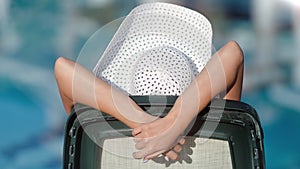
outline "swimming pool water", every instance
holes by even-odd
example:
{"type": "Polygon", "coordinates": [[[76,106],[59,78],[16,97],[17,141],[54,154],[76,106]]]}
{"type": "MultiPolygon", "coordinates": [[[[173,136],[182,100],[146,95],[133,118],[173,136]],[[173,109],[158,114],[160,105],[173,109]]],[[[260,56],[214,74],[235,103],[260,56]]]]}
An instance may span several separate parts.
{"type": "Polygon", "coordinates": [[[2,169],[11,169],[40,168],[38,169],[47,168],[61,168],[61,163],[62,137],[62,133],[63,125],[57,128],[48,128],[47,124],[47,120],[45,117],[44,109],[35,103],[30,93],[26,93],[24,89],[15,87],[14,82],[0,80],[0,84],[1,88],[0,97],[1,121],[0,134],[1,132],[0,151],[0,165],[2,169]]]}
{"type": "MultiPolygon", "coordinates": [[[[300,147],[300,134],[299,130],[300,126],[300,110],[294,109],[286,105],[275,102],[272,93],[270,93],[270,89],[273,86],[269,86],[258,91],[249,93],[244,96],[244,101],[253,106],[257,111],[260,117],[262,125],[264,132],[265,139],[264,140],[267,168],[278,169],[283,168],[292,169],[296,168],[300,168],[300,153],[299,155],[300,147]]],[[[286,95],[282,95],[280,99],[287,99],[290,98],[286,95]]],[[[282,88],[287,88],[293,91],[293,89],[286,86],[282,86],[282,88]]]]}

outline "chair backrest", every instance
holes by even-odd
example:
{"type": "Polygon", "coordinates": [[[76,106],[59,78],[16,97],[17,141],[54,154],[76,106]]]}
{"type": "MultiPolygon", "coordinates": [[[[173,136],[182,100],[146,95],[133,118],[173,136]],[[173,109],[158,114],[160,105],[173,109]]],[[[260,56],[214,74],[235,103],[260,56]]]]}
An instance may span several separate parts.
{"type": "MultiPolygon", "coordinates": [[[[132,130],[119,121],[109,116],[89,107],[81,105],[75,105],[66,125],[64,152],[64,169],[78,169],[82,168],[95,169],[107,169],[116,168],[125,169],[170,168],[175,169],[184,168],[193,169],[191,168],[226,169],[248,169],[265,168],[265,164],[263,140],[263,134],[259,119],[254,109],[250,106],[242,102],[228,101],[220,99],[215,99],[209,106],[200,113],[188,134],[186,143],[183,148],[179,161],[166,161],[162,156],[146,163],[141,160],[137,160],[132,157],[132,153],[136,151],[131,133],[132,130]],[[203,127],[204,123],[208,123],[212,126],[216,124],[219,126],[213,130],[203,127]],[[223,116],[218,117],[221,111],[223,116]]],[[[171,108],[177,97],[175,96],[146,96],[133,96],[132,99],[136,101],[143,109],[154,115],[159,115],[164,116],[171,108]],[[160,103],[161,98],[167,98],[167,102],[160,103]],[[149,100],[156,101],[155,104],[149,102],[149,100]]]]}
{"type": "Polygon", "coordinates": [[[131,95],[178,95],[187,87],[194,77],[200,72],[211,57],[212,35],[212,30],[210,22],[201,14],[190,9],[172,4],[164,3],[148,3],[139,6],[132,10],[122,23],[94,69],[93,71],[96,75],[112,85],[121,89],[131,95]]]}

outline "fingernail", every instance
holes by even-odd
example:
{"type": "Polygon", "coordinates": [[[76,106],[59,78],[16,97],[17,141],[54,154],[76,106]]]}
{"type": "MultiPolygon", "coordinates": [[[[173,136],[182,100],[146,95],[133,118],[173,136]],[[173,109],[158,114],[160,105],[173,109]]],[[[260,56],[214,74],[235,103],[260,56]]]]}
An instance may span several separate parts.
{"type": "Polygon", "coordinates": [[[166,156],[164,157],[166,161],[169,161],[169,158],[166,156]]]}
{"type": "Polygon", "coordinates": [[[143,163],[147,163],[149,160],[144,158],[143,161],[143,163]]]}

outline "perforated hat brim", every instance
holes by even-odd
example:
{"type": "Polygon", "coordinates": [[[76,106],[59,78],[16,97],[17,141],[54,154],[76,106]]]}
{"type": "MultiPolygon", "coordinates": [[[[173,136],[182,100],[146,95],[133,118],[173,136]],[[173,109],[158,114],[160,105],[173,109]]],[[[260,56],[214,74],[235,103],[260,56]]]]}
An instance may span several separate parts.
{"type": "Polygon", "coordinates": [[[211,57],[212,33],[211,24],[202,14],[184,7],[166,3],[148,3],[139,6],[132,10],[124,20],[100,59],[93,71],[95,75],[109,83],[132,95],[177,95],[181,94],[191,81],[203,68],[211,57]]]}

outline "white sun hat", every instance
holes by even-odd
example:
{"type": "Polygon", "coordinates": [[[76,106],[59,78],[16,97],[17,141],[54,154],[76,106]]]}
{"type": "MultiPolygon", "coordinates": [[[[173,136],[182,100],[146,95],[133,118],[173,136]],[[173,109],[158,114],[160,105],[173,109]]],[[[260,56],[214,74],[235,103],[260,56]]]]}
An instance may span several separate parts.
{"type": "Polygon", "coordinates": [[[131,95],[180,95],[193,79],[204,67],[211,57],[212,41],[212,30],[211,25],[205,16],[193,10],[177,5],[166,3],[147,3],[134,8],[124,20],[93,70],[94,74],[108,83],[131,95]]]}

